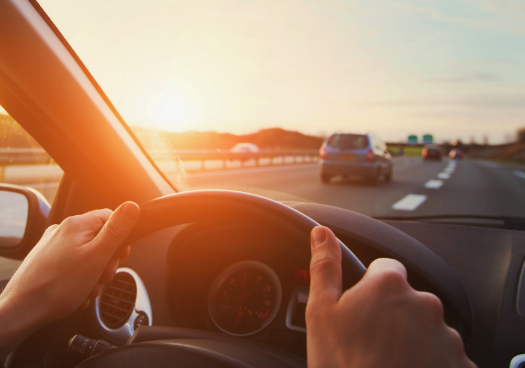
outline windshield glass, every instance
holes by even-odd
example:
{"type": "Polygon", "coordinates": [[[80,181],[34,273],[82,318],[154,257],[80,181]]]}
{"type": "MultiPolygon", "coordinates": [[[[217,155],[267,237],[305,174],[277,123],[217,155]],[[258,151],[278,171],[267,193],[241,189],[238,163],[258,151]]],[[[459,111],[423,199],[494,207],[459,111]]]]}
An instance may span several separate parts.
{"type": "Polygon", "coordinates": [[[336,134],[328,138],[327,145],[334,148],[347,149],[363,149],[368,147],[369,143],[367,136],[363,135],[341,134],[336,134]]]}
{"type": "Polygon", "coordinates": [[[151,1],[97,0],[79,2],[64,0],[43,0],[39,2],[143,144],[178,189],[217,188],[243,190],[281,200],[303,200],[338,206],[373,216],[405,216],[455,214],[525,216],[525,129],[525,70],[525,5],[519,1],[465,0],[397,1],[373,0],[243,1],[237,0],[151,1]],[[364,147],[370,143],[369,152],[334,154],[323,143],[334,131],[349,135],[334,136],[327,145],[364,147]],[[439,149],[423,150],[430,143],[439,149]],[[365,133],[374,134],[368,143],[365,133]],[[178,181],[184,171],[184,184],[178,181]]]}

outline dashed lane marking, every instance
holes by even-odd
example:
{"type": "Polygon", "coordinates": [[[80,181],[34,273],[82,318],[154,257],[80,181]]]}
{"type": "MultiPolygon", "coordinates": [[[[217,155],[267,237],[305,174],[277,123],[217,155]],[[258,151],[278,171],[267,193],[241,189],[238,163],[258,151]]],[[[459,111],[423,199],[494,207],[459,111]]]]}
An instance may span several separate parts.
{"type": "Polygon", "coordinates": [[[524,173],[520,171],[517,170],[513,171],[513,174],[524,179],[525,179],[525,173],[524,173]]]}
{"type": "Polygon", "coordinates": [[[451,176],[451,174],[449,173],[442,172],[437,175],[439,179],[449,179],[451,176]]]}
{"type": "Polygon", "coordinates": [[[425,183],[425,188],[433,189],[437,189],[441,187],[443,185],[443,181],[442,180],[438,180],[432,179],[425,183]]]}
{"type": "Polygon", "coordinates": [[[426,195],[409,194],[397,202],[392,206],[392,209],[397,210],[409,211],[413,211],[419,207],[422,203],[426,201],[427,197],[426,195]]]}

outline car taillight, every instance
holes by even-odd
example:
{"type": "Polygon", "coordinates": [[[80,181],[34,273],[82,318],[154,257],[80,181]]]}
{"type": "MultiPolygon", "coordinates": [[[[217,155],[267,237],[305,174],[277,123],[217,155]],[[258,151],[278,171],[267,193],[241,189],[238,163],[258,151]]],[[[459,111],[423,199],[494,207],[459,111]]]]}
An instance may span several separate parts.
{"type": "Polygon", "coordinates": [[[322,146],[319,151],[319,155],[320,159],[325,159],[326,157],[326,147],[322,146]]]}
{"type": "Polygon", "coordinates": [[[366,157],[366,161],[369,162],[374,162],[375,158],[375,157],[374,153],[372,149],[369,149],[367,152],[366,157]]]}

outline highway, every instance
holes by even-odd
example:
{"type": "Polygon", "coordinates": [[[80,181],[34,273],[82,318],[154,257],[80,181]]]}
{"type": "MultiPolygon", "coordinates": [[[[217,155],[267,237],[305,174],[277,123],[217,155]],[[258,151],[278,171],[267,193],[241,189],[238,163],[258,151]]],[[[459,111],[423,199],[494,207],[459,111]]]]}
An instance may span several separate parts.
{"type": "MultiPolygon", "coordinates": [[[[420,157],[395,157],[394,162],[394,172],[393,181],[389,183],[381,182],[377,186],[356,178],[347,179],[333,178],[331,183],[325,184],[320,181],[318,164],[312,163],[267,166],[188,173],[186,178],[187,184],[185,189],[202,189],[207,188],[241,190],[265,196],[280,201],[292,200],[309,201],[340,207],[375,217],[390,216],[412,216],[446,214],[463,214],[525,216],[525,166],[470,160],[452,160],[446,159],[441,162],[424,162],[420,157]]],[[[10,183],[27,185],[43,193],[51,202],[57,187],[60,174],[56,169],[46,168],[47,172],[37,166],[19,167],[19,172],[12,171],[10,183]],[[31,182],[31,172],[38,173],[32,176],[47,176],[53,179],[49,181],[31,182]]]]}
{"type": "Polygon", "coordinates": [[[189,174],[187,180],[191,188],[215,188],[243,190],[262,195],[278,200],[299,200],[315,202],[340,207],[371,216],[418,216],[442,214],[492,215],[525,216],[525,166],[480,161],[460,160],[455,161],[446,159],[441,162],[425,162],[420,158],[394,157],[394,176],[392,182],[373,185],[357,178],[346,180],[339,178],[333,178],[331,183],[324,184],[320,181],[318,164],[312,164],[260,168],[189,174]]]}

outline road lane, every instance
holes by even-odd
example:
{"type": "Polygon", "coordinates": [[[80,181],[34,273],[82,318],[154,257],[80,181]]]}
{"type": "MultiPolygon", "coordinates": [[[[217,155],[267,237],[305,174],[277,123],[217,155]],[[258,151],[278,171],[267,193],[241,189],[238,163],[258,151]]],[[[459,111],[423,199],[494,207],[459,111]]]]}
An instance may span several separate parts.
{"type": "MultiPolygon", "coordinates": [[[[394,171],[393,182],[373,185],[358,178],[349,179],[335,178],[328,184],[321,183],[319,175],[319,166],[315,164],[288,165],[191,173],[187,175],[187,189],[211,188],[241,190],[269,197],[278,200],[298,200],[309,201],[341,207],[372,216],[408,216],[446,214],[525,215],[525,167],[518,165],[466,160],[462,161],[425,162],[419,158],[402,157],[394,159],[394,171]],[[425,197],[425,201],[421,201],[416,205],[395,205],[409,195],[425,197]]],[[[23,183],[43,193],[51,201],[58,185],[55,181],[54,182],[23,183]]]]}
{"type": "Polygon", "coordinates": [[[278,200],[290,200],[297,199],[321,203],[340,207],[371,215],[380,216],[395,215],[392,205],[409,193],[419,190],[423,187],[425,183],[434,178],[446,167],[446,162],[424,162],[419,158],[394,158],[394,174],[392,183],[381,182],[376,185],[372,185],[365,181],[355,178],[348,180],[340,178],[335,178],[328,184],[321,183],[318,165],[306,165],[302,167],[288,168],[282,167],[278,170],[258,173],[254,171],[246,174],[240,170],[224,176],[221,172],[209,173],[203,176],[188,175],[189,186],[195,189],[212,188],[242,190],[262,195],[278,200]]]}
{"type": "Polygon", "coordinates": [[[524,178],[515,174],[516,171],[525,172],[522,166],[470,160],[459,161],[425,162],[418,158],[395,158],[394,175],[393,182],[373,185],[361,180],[344,180],[336,177],[330,184],[322,184],[319,178],[319,168],[313,165],[258,174],[254,172],[246,173],[239,172],[228,175],[212,173],[199,177],[188,176],[188,183],[194,188],[215,188],[243,190],[281,200],[290,200],[296,197],[304,200],[336,206],[373,216],[410,216],[443,214],[502,215],[525,216],[525,185],[524,178]],[[394,205],[410,195],[416,205],[394,205]],[[425,197],[424,201],[414,199],[425,197]]]}
{"type": "Polygon", "coordinates": [[[429,199],[410,215],[415,216],[424,215],[450,214],[508,216],[525,216],[525,183],[523,179],[513,174],[514,166],[510,165],[489,163],[467,160],[458,161],[455,170],[439,189],[433,190],[422,188],[413,192],[414,194],[427,195],[429,199]]]}

